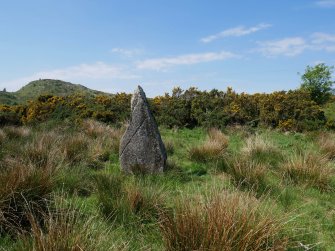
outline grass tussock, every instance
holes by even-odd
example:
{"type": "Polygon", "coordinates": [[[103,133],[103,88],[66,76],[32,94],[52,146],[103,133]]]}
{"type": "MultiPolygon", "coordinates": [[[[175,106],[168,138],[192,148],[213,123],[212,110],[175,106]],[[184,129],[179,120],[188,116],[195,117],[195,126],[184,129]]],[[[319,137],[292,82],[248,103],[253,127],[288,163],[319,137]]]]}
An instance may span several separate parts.
{"type": "Polygon", "coordinates": [[[320,135],[318,139],[318,144],[322,152],[330,159],[335,159],[335,136],[332,134],[328,133],[324,133],[320,135]]]}
{"type": "Polygon", "coordinates": [[[287,162],[283,164],[282,169],[283,173],[283,177],[285,180],[292,181],[293,183],[306,185],[311,187],[315,187],[321,190],[329,190],[331,187],[331,179],[334,174],[334,170],[329,161],[327,157],[319,155],[316,153],[308,151],[310,152],[297,153],[290,158],[287,162]]]}
{"type": "Polygon", "coordinates": [[[64,163],[64,157],[61,152],[61,146],[63,143],[63,137],[55,132],[51,131],[52,132],[43,132],[38,135],[35,135],[32,140],[26,143],[21,150],[21,157],[26,164],[35,166],[35,167],[47,169],[53,171],[61,167],[64,163]]]}
{"type": "Polygon", "coordinates": [[[4,127],[3,130],[8,138],[13,139],[17,138],[21,138],[28,137],[31,133],[31,129],[27,127],[22,127],[10,126],[6,126],[8,127],[4,127]]]}
{"type": "Polygon", "coordinates": [[[159,212],[164,210],[165,206],[163,192],[155,187],[147,186],[140,182],[127,184],[124,177],[117,175],[109,175],[105,174],[96,176],[95,178],[97,182],[97,195],[101,211],[104,216],[113,221],[131,224],[138,223],[151,222],[158,218],[159,212]]]}
{"type": "Polygon", "coordinates": [[[199,162],[205,162],[211,160],[216,160],[220,158],[225,152],[228,146],[229,141],[227,136],[223,134],[220,130],[212,128],[208,132],[208,138],[202,145],[193,147],[189,149],[189,158],[192,160],[199,162]]]}
{"type": "Polygon", "coordinates": [[[82,126],[83,129],[86,134],[92,137],[98,137],[107,136],[107,135],[112,138],[121,138],[121,137],[123,133],[123,129],[117,129],[105,124],[101,122],[90,119],[83,121],[82,126]]]}
{"type": "Polygon", "coordinates": [[[241,154],[248,156],[250,159],[259,163],[268,164],[275,167],[282,158],[282,156],[278,148],[269,140],[264,138],[259,135],[256,134],[247,138],[244,145],[241,150],[241,154]]]}
{"type": "Polygon", "coordinates": [[[124,127],[118,128],[114,128],[101,122],[96,121],[92,120],[85,120],[82,125],[83,130],[85,134],[99,142],[105,147],[109,147],[111,151],[118,152],[120,141],[125,129],[124,127]]]}
{"type": "Polygon", "coordinates": [[[174,142],[171,140],[165,140],[164,143],[166,151],[168,155],[172,155],[173,154],[175,149],[174,142]]]}
{"type": "Polygon", "coordinates": [[[32,213],[29,214],[29,220],[31,227],[31,231],[21,236],[22,241],[15,247],[17,250],[38,251],[69,251],[92,250],[125,250],[126,245],[120,245],[114,240],[110,240],[108,235],[111,231],[105,225],[98,221],[96,216],[88,216],[83,213],[81,209],[77,209],[71,205],[64,208],[58,205],[55,209],[49,209],[47,213],[44,214],[42,221],[32,213]]]}
{"type": "Polygon", "coordinates": [[[88,150],[89,148],[89,142],[85,135],[81,133],[79,133],[72,136],[65,138],[63,144],[63,153],[66,160],[68,162],[73,165],[78,163],[85,159],[86,159],[88,150]]]}
{"type": "Polygon", "coordinates": [[[4,141],[5,143],[6,136],[5,132],[1,129],[0,130],[0,146],[4,141]]]}
{"type": "Polygon", "coordinates": [[[223,250],[228,251],[239,250],[286,250],[287,244],[287,239],[282,234],[286,221],[283,217],[278,219],[270,210],[264,210],[258,200],[248,196],[237,193],[232,193],[225,192],[214,195],[209,201],[202,203],[190,199],[179,203],[174,214],[161,214],[160,227],[165,244],[166,250],[223,250]]]}
{"type": "Polygon", "coordinates": [[[266,187],[266,181],[267,167],[266,165],[252,160],[246,156],[235,156],[231,162],[228,167],[228,172],[231,176],[236,186],[238,186],[252,190],[258,191],[266,187]]]}
{"type": "Polygon", "coordinates": [[[5,232],[12,234],[17,234],[17,233],[30,228],[28,214],[29,216],[29,210],[36,212],[42,212],[46,209],[47,201],[51,193],[53,185],[50,173],[46,170],[40,170],[17,163],[17,166],[8,168],[0,173],[0,232],[4,233],[5,232]]]}

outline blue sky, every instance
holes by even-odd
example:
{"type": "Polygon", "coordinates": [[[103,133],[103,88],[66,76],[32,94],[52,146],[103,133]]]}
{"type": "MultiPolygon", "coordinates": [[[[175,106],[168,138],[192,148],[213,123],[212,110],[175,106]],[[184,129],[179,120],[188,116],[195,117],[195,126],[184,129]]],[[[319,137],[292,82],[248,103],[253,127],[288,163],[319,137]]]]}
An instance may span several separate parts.
{"type": "Polygon", "coordinates": [[[216,88],[224,91],[229,85],[239,92],[245,91],[251,93],[293,89],[298,87],[300,83],[298,72],[303,72],[306,66],[322,62],[328,65],[335,65],[335,0],[283,0],[279,1],[259,0],[230,1],[222,0],[106,0],[29,0],[0,0],[0,88],[15,91],[32,80],[43,78],[54,78],[82,84],[90,88],[114,93],[123,91],[130,92],[140,83],[149,96],[162,95],[178,85],[184,89],[194,85],[202,90],[216,88]]]}

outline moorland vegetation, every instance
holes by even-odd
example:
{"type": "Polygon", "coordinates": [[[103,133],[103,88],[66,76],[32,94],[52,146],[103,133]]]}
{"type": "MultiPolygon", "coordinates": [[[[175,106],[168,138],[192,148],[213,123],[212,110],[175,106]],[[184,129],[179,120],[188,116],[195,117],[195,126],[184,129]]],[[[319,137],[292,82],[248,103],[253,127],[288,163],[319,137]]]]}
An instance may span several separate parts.
{"type": "Polygon", "coordinates": [[[194,88],[183,91],[176,87],[172,93],[151,99],[150,104],[157,119],[168,156],[166,171],[159,175],[125,175],[120,170],[118,154],[120,140],[130,114],[130,94],[121,93],[109,96],[101,95],[42,95],[26,104],[1,106],[0,121],[0,250],[56,251],[99,250],[224,250],[228,251],[247,250],[332,250],[335,245],[335,167],[334,98],[327,89],[327,101],[315,99],[308,87],[297,90],[267,94],[238,94],[230,88],[225,91],[200,91],[194,88]]]}

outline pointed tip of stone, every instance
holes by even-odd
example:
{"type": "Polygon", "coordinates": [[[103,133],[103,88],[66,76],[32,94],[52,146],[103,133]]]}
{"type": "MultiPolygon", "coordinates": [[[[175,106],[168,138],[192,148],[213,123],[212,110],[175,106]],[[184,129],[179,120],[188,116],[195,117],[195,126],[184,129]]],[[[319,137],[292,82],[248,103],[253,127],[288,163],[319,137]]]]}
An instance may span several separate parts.
{"type": "Polygon", "coordinates": [[[139,94],[142,98],[146,98],[145,92],[144,92],[143,88],[139,85],[138,85],[134,93],[135,94],[139,94]]]}

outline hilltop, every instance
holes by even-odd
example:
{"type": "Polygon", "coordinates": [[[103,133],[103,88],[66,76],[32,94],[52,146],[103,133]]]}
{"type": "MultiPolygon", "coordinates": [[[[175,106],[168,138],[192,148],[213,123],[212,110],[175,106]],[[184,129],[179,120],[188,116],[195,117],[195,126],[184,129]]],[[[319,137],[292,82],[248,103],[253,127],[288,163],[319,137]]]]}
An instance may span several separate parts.
{"type": "Polygon", "coordinates": [[[111,95],[103,92],[90,89],[84,86],[79,84],[75,84],[59,80],[47,79],[42,79],[34,81],[29,83],[16,92],[6,92],[0,91],[0,104],[5,104],[10,105],[17,104],[21,104],[34,99],[41,95],[48,94],[58,96],[64,96],[76,94],[81,94],[90,96],[101,95],[111,95]]]}

